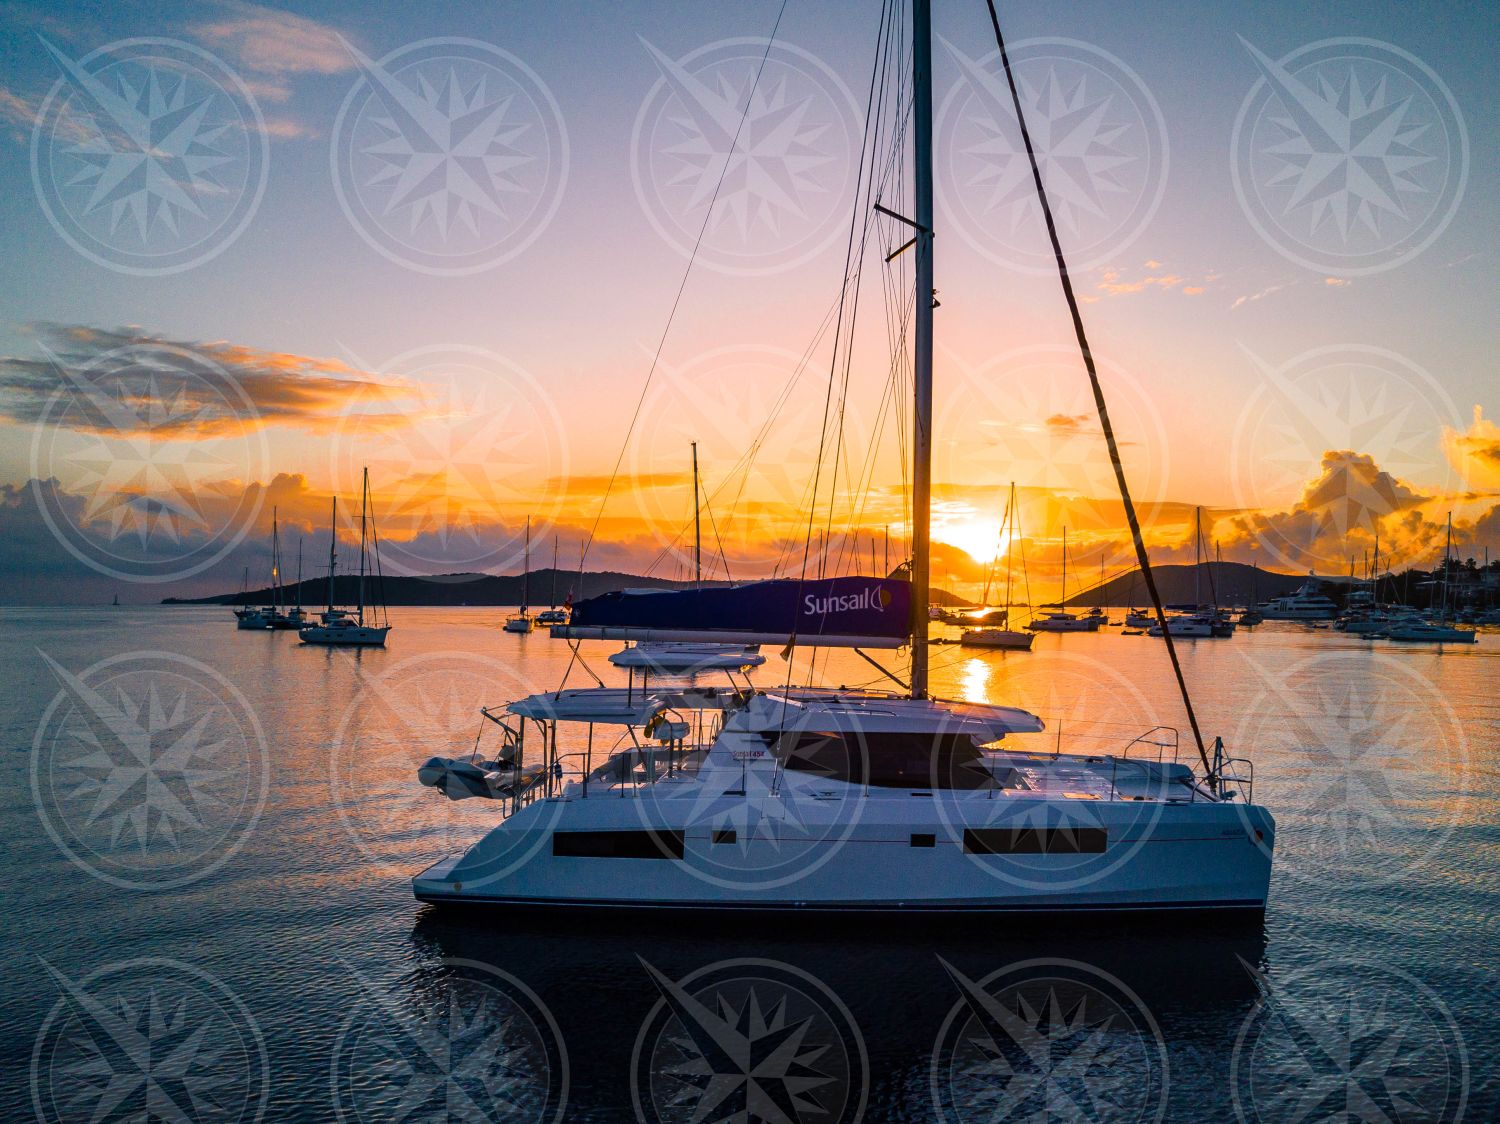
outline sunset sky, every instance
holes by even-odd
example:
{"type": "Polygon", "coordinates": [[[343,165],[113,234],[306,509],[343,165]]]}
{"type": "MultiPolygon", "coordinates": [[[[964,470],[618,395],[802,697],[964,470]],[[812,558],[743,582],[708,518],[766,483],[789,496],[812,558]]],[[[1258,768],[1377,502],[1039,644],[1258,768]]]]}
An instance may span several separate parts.
{"type": "MultiPolygon", "coordinates": [[[[791,0],[767,51],[779,3],[321,4],[304,10],[231,2],[113,6],[15,3],[0,10],[0,487],[0,603],[152,600],[238,588],[244,566],[263,585],[273,507],[281,524],[286,570],[301,538],[309,577],[326,549],[329,498],[352,512],[368,465],[388,572],[516,571],[528,515],[540,567],[557,537],[567,566],[598,521],[587,567],[681,575],[692,517],[689,442],[699,443],[709,544],[741,579],[800,565],[829,379],[832,329],[854,200],[881,4],[791,0]]],[[[1211,3],[1004,5],[1000,7],[1134,491],[1158,559],[1190,559],[1193,506],[1226,556],[1289,572],[1343,573],[1375,545],[1395,567],[1434,562],[1450,510],[1463,554],[1500,553],[1500,381],[1496,377],[1500,11],[1483,6],[1211,3]]],[[[1009,482],[1019,485],[1028,565],[1054,589],[1064,526],[1078,570],[1121,569],[1129,554],[1121,509],[999,77],[983,3],[934,0],[938,204],[935,513],[935,580],[969,591],[993,549],[1009,482]]],[[[871,226],[830,517],[831,456],[824,459],[815,524],[883,563],[883,531],[904,540],[902,442],[886,392],[891,360],[880,260],[906,236],[885,219],[871,226]]],[[[908,254],[889,276],[909,284],[908,254]]]]}

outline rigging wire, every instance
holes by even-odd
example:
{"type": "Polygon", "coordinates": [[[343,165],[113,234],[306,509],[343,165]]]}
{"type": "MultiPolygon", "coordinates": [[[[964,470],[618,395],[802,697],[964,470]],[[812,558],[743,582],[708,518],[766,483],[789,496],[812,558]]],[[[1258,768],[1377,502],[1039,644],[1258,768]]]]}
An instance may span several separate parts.
{"type": "Polygon", "coordinates": [[[1211,785],[1215,784],[1213,771],[1180,661],[1168,626],[1164,609],[1151,567],[1140,524],[1129,490],[1093,355],[1090,348],[1030,133],[1027,126],[1014,72],[1005,45],[994,0],[985,0],[1001,61],[1005,72],[1022,138],[1028,157],[1039,202],[1059,273],[1061,284],[1089,380],[1144,581],[1151,598],[1197,748],[1211,785]]]}
{"type": "Polygon", "coordinates": [[[788,0],[782,0],[763,53],[746,95],[745,104],[729,146],[717,181],[654,353],[608,482],[589,532],[580,549],[580,570],[595,537],[634,430],[684,294],[700,248],[713,215],[718,196],[728,172],[762,75],[787,7],[788,0]]]}

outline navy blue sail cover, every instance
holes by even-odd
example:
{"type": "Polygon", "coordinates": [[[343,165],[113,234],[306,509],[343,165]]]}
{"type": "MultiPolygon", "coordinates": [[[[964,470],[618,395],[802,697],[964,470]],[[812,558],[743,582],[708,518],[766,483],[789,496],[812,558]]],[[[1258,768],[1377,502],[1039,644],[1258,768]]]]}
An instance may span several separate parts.
{"type": "Polygon", "coordinates": [[[776,579],[735,586],[668,591],[646,590],[617,591],[574,603],[570,624],[576,628],[627,628],[674,631],[786,634],[810,641],[819,636],[867,637],[898,641],[910,636],[911,614],[910,582],[892,578],[850,576],[820,579],[776,579]]]}

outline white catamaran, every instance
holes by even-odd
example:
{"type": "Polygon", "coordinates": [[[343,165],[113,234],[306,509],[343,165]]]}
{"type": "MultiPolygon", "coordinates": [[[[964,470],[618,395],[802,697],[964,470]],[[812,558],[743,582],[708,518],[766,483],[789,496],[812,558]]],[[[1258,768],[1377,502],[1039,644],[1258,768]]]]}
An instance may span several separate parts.
{"type": "MultiPolygon", "coordinates": [[[[876,204],[910,234],[912,285],[911,558],[900,576],[803,576],[730,587],[613,594],[582,600],[552,636],[569,640],[676,641],[895,649],[910,646],[910,682],[902,692],[800,687],[760,690],[728,673],[726,686],[557,688],[486,710],[502,741],[493,755],[426,761],[418,781],[449,797],[491,799],[501,821],[466,851],[443,859],[414,877],[414,892],[422,901],[513,907],[637,910],[948,913],[1265,909],[1275,829],[1271,814],[1253,802],[1253,771],[1200,736],[1169,632],[1164,640],[1193,730],[1193,756],[1179,761],[1175,737],[1160,728],[1121,743],[1114,753],[1071,754],[1012,745],[1012,738],[1042,731],[1042,720],[1021,709],[930,698],[928,630],[934,265],[930,0],[912,0],[910,30],[883,25],[877,55],[898,35],[911,51],[911,84],[881,92],[900,119],[885,136],[911,137],[914,202],[910,217],[876,204]]],[[[1102,407],[1103,400],[1016,91],[1012,95],[1089,377],[1102,407]]],[[[1165,618],[1106,413],[1100,418],[1146,585],[1159,623],[1165,618]]],[[[861,175],[882,175],[873,157],[861,175]]],[[[1009,70],[997,23],[995,41],[1009,70]]]]}

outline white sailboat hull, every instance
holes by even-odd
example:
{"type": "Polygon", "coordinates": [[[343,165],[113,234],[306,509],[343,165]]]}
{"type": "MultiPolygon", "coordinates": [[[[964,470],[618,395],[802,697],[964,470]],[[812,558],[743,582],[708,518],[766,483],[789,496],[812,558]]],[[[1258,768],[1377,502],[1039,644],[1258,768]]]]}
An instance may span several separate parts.
{"type": "Polygon", "coordinates": [[[333,646],[384,646],[391,626],[381,627],[351,625],[346,627],[312,626],[299,629],[299,639],[306,644],[333,646]]]}

